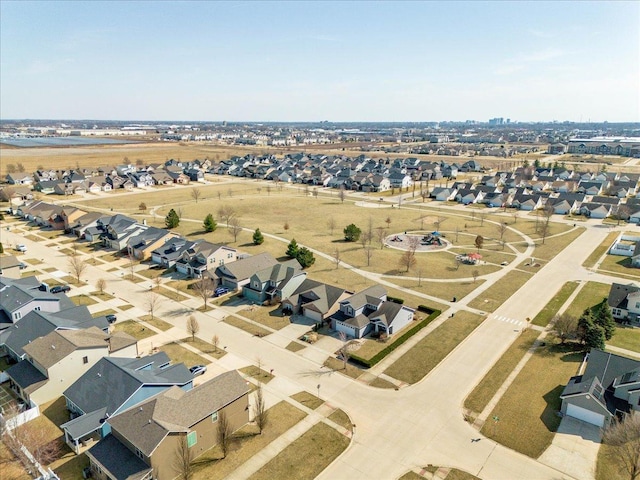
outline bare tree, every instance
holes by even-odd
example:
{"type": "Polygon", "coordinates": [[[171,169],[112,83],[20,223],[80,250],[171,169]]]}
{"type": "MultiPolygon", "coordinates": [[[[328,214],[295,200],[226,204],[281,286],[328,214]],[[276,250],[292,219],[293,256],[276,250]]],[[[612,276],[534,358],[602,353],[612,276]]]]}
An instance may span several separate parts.
{"type": "Polygon", "coordinates": [[[368,232],[362,232],[359,239],[362,246],[364,249],[371,241],[371,237],[368,232]]]}
{"type": "Polygon", "coordinates": [[[339,191],[338,192],[338,196],[342,203],[343,203],[346,197],[346,191],[344,185],[340,185],[339,191]]]}
{"type": "Polygon", "coordinates": [[[366,247],[365,246],[364,251],[367,263],[367,266],[370,266],[370,261],[374,254],[374,250],[370,245],[366,247]]]}
{"type": "Polygon", "coordinates": [[[138,207],[140,211],[145,212],[147,209],[146,203],[142,202],[141,202],[138,207]]]}
{"type": "Polygon", "coordinates": [[[474,242],[478,252],[482,249],[484,243],[484,239],[481,235],[477,235],[474,242]]]}
{"type": "Polygon", "coordinates": [[[134,277],[135,269],[136,262],[135,264],[135,258],[130,250],[127,255],[128,260],[128,264],[127,264],[129,271],[129,279],[133,281],[134,277]]]}
{"type": "Polygon", "coordinates": [[[327,221],[327,226],[329,230],[332,236],[336,227],[336,221],[334,217],[330,217],[327,221]]]}
{"type": "Polygon", "coordinates": [[[500,240],[502,241],[505,234],[508,228],[506,223],[504,222],[500,222],[496,227],[497,231],[499,235],[500,240]]]}
{"type": "Polygon", "coordinates": [[[440,230],[442,223],[444,223],[447,219],[448,221],[448,217],[438,216],[434,222],[434,225],[436,230],[440,230]]]}
{"type": "Polygon", "coordinates": [[[85,271],[88,265],[86,261],[81,258],[81,256],[74,252],[68,259],[68,265],[71,271],[71,273],[75,278],[78,285],[81,281],[81,277],[85,271]]]}
{"type": "Polygon", "coordinates": [[[319,188],[315,187],[312,192],[313,197],[317,199],[319,194],[318,189],[319,188]]]}
{"type": "Polygon", "coordinates": [[[216,353],[218,352],[218,348],[219,342],[220,340],[218,335],[216,334],[214,334],[212,338],[212,344],[214,347],[216,353]]]}
{"type": "Polygon", "coordinates": [[[194,457],[192,450],[188,445],[187,435],[182,435],[179,440],[174,455],[173,468],[177,476],[180,480],[189,480],[193,477],[194,471],[193,461],[194,457]]]}
{"type": "Polygon", "coordinates": [[[552,321],[552,331],[558,339],[560,339],[561,343],[564,344],[566,340],[574,336],[577,332],[578,322],[576,318],[564,312],[563,314],[555,316],[552,321]]]}
{"type": "Polygon", "coordinates": [[[267,185],[266,188],[267,195],[270,196],[270,194],[272,189],[271,185],[267,185]]]}
{"type": "Polygon", "coordinates": [[[477,269],[474,269],[472,272],[473,280],[474,278],[474,283],[476,283],[477,279],[478,278],[480,273],[479,272],[477,269]]]}
{"type": "Polygon", "coordinates": [[[227,192],[227,193],[229,197],[233,197],[233,191],[230,187],[227,192]]]}
{"type": "Polygon", "coordinates": [[[544,207],[542,211],[543,217],[544,217],[543,222],[539,225],[540,230],[540,234],[542,238],[542,244],[545,244],[546,237],[547,237],[550,231],[550,224],[551,216],[553,215],[554,211],[553,207],[549,204],[544,207]]]}
{"type": "Polygon", "coordinates": [[[230,220],[229,227],[229,231],[232,235],[234,238],[234,242],[237,242],[237,238],[239,234],[243,229],[241,225],[240,224],[240,219],[236,217],[234,217],[230,220]]]}
{"type": "Polygon", "coordinates": [[[409,249],[404,252],[400,258],[399,263],[402,267],[406,268],[406,272],[409,272],[410,268],[414,267],[417,261],[415,257],[415,252],[409,249]]]}
{"type": "Polygon", "coordinates": [[[262,433],[267,424],[268,418],[268,412],[266,408],[266,403],[264,398],[264,394],[263,390],[262,383],[259,383],[255,391],[254,419],[257,426],[260,434],[262,433]]]}
{"type": "Polygon", "coordinates": [[[419,268],[417,272],[418,280],[418,287],[422,286],[421,285],[422,277],[422,270],[420,269],[419,268]]]}
{"type": "Polygon", "coordinates": [[[232,218],[236,216],[236,211],[233,207],[225,205],[223,205],[218,209],[218,213],[219,217],[223,220],[225,224],[229,225],[230,222],[232,218]]]}
{"type": "Polygon", "coordinates": [[[390,216],[388,216],[385,220],[385,221],[387,224],[387,228],[390,228],[390,223],[391,225],[392,220],[390,216]]]}
{"type": "Polygon", "coordinates": [[[513,211],[512,216],[514,220],[514,224],[516,224],[519,216],[519,214],[518,210],[514,210],[514,213],[513,211]]]}
{"type": "Polygon", "coordinates": [[[232,432],[231,427],[226,414],[224,411],[220,411],[218,414],[217,438],[220,449],[224,458],[226,458],[229,449],[232,432]]]}
{"type": "MultiPolygon", "coordinates": [[[[60,438],[51,440],[49,433],[46,429],[38,428],[33,424],[29,422],[14,428],[10,433],[6,427],[3,427],[1,438],[2,440],[24,465],[30,465],[31,462],[21,449],[23,445],[27,448],[35,460],[40,464],[45,466],[60,458],[62,451],[62,442],[60,438]]],[[[7,415],[11,412],[4,411],[7,415]]]]}
{"type": "Polygon", "coordinates": [[[627,220],[629,217],[631,213],[631,209],[628,205],[622,204],[617,207],[615,214],[615,218],[617,221],[617,225],[620,225],[621,220],[627,220]]]}
{"type": "Polygon", "coordinates": [[[456,224],[455,231],[455,238],[456,244],[458,241],[459,234],[460,230],[460,227],[457,225],[456,224]]]}
{"type": "Polygon", "coordinates": [[[195,201],[197,203],[201,196],[202,192],[200,188],[196,187],[195,187],[191,189],[191,196],[195,201]]]}
{"type": "Polygon", "coordinates": [[[154,313],[157,309],[162,301],[161,297],[152,291],[149,291],[146,298],[146,306],[152,321],[154,318],[154,313]]]}
{"type": "Polygon", "coordinates": [[[199,323],[194,315],[190,315],[187,320],[186,324],[186,328],[188,333],[192,338],[192,343],[195,339],[195,335],[199,332],[200,328],[200,327],[199,323]]]}
{"type": "Polygon", "coordinates": [[[384,240],[385,240],[387,234],[387,230],[383,227],[377,227],[376,230],[376,239],[378,240],[381,249],[383,248],[385,244],[384,240]]]}
{"type": "Polygon", "coordinates": [[[603,442],[612,447],[608,453],[615,463],[622,467],[627,474],[630,480],[637,480],[640,476],[640,415],[632,413],[625,415],[623,420],[616,420],[603,431],[603,442]]]}
{"type": "Polygon", "coordinates": [[[485,218],[486,220],[487,214],[483,212],[482,212],[480,213],[479,214],[480,221],[480,225],[482,228],[485,218]]]}
{"type": "Polygon", "coordinates": [[[161,276],[157,276],[152,280],[153,284],[154,285],[156,290],[160,290],[159,289],[162,283],[162,279],[161,276]]]}
{"type": "Polygon", "coordinates": [[[103,278],[101,278],[96,281],[96,287],[101,295],[102,294],[103,294],[107,284],[105,279],[103,278]]]}
{"type": "Polygon", "coordinates": [[[338,269],[341,261],[341,253],[339,249],[337,247],[334,251],[333,256],[333,260],[336,266],[336,269],[338,269]]]}
{"type": "Polygon", "coordinates": [[[350,356],[349,347],[350,347],[350,343],[347,336],[345,332],[341,331],[339,334],[339,338],[341,342],[341,346],[338,351],[338,355],[339,359],[343,361],[343,369],[346,370],[347,364],[349,360],[350,356]]]}
{"type": "Polygon", "coordinates": [[[203,301],[203,310],[207,310],[207,300],[212,296],[215,289],[215,285],[214,282],[203,274],[198,279],[196,282],[192,284],[191,288],[203,301]]]}

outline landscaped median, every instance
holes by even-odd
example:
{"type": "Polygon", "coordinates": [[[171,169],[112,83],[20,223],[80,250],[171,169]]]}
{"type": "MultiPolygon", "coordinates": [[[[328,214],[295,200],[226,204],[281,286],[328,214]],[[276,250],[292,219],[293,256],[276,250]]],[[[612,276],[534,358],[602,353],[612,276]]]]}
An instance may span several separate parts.
{"type": "Polygon", "coordinates": [[[580,283],[572,281],[573,282],[566,282],[561,288],[540,312],[535,317],[532,322],[535,325],[546,327],[575,290],[580,283]]]}
{"type": "Polygon", "coordinates": [[[354,354],[351,354],[350,357],[353,362],[363,366],[369,368],[375,365],[417,333],[432,322],[436,318],[440,315],[441,311],[432,309],[422,305],[417,309],[420,311],[428,314],[428,316],[406,331],[393,341],[374,353],[372,350],[373,355],[366,357],[354,354]]]}
{"type": "Polygon", "coordinates": [[[509,272],[480,295],[469,303],[469,307],[491,312],[495,310],[514,294],[517,290],[525,284],[532,276],[531,274],[517,270],[509,272]]]}

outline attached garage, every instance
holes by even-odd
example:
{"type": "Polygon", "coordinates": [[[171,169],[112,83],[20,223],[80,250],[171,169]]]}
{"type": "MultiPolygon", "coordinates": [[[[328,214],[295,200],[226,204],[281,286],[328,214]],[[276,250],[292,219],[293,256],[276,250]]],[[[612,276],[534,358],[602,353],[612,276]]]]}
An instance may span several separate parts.
{"type": "Polygon", "coordinates": [[[566,415],[570,416],[596,426],[600,427],[604,426],[605,416],[584,408],[578,406],[573,404],[567,404],[566,415]]]}

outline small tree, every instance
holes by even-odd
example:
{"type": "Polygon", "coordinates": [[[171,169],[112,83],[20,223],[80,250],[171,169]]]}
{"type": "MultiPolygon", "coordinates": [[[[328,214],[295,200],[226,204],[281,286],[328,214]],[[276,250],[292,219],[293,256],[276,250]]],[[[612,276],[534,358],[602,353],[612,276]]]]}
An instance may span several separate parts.
{"type": "Polygon", "coordinates": [[[264,238],[259,228],[257,228],[254,233],[253,236],[253,241],[254,245],[261,245],[263,242],[264,244],[264,238]]]}
{"type": "Polygon", "coordinates": [[[180,222],[180,219],[178,215],[174,209],[170,209],[170,210],[165,218],[165,224],[168,229],[177,228],[180,222]]]}
{"type": "Polygon", "coordinates": [[[610,340],[615,332],[616,325],[609,307],[607,298],[605,298],[598,304],[592,308],[593,316],[593,322],[603,328],[606,340],[610,340]]]}
{"type": "Polygon", "coordinates": [[[545,244],[546,237],[548,236],[550,229],[550,223],[551,217],[554,212],[553,206],[549,204],[544,207],[542,211],[544,219],[540,226],[540,234],[542,238],[542,244],[545,244]]]}
{"type": "Polygon", "coordinates": [[[96,281],[96,287],[100,294],[103,294],[107,284],[105,279],[103,278],[101,278],[96,281]]]}
{"type": "Polygon", "coordinates": [[[336,266],[336,269],[338,269],[341,261],[341,253],[339,249],[337,247],[334,251],[333,255],[333,259],[336,266]]]}
{"type": "Polygon", "coordinates": [[[194,202],[198,203],[198,201],[201,196],[202,192],[200,188],[196,187],[195,187],[191,189],[191,197],[196,201],[194,202]]]}
{"type": "Polygon", "coordinates": [[[342,203],[343,203],[346,198],[346,191],[344,186],[343,184],[339,186],[338,196],[342,203]]]}
{"type": "Polygon", "coordinates": [[[145,212],[147,209],[146,203],[142,202],[141,202],[138,207],[140,211],[145,212]]]}
{"type": "Polygon", "coordinates": [[[508,228],[506,223],[502,222],[496,226],[497,231],[499,235],[500,240],[502,241],[505,234],[508,228]]]}
{"type": "Polygon", "coordinates": [[[146,298],[146,306],[152,321],[154,318],[154,313],[157,309],[162,300],[160,296],[150,290],[146,298]]]}
{"type": "Polygon", "coordinates": [[[386,224],[387,222],[387,227],[389,228],[392,221],[391,217],[389,215],[385,220],[386,224]]]}
{"type": "Polygon", "coordinates": [[[382,250],[385,244],[385,242],[384,241],[387,235],[387,230],[383,227],[377,227],[375,230],[375,234],[376,238],[380,245],[380,247],[382,250]]]}
{"type": "Polygon", "coordinates": [[[369,245],[364,248],[365,257],[367,262],[367,266],[370,266],[370,262],[374,254],[374,249],[369,245]]]}
{"type": "Polygon", "coordinates": [[[85,271],[88,265],[86,261],[81,258],[81,256],[74,252],[68,259],[68,265],[70,269],[72,274],[75,278],[78,285],[81,281],[81,276],[85,271]]]}
{"type": "Polygon", "coordinates": [[[332,236],[336,227],[336,221],[334,217],[330,217],[327,222],[327,226],[329,230],[332,236]]]}
{"type": "Polygon", "coordinates": [[[341,342],[341,345],[339,349],[338,354],[339,359],[343,361],[343,369],[346,370],[347,364],[349,360],[350,356],[349,347],[349,343],[348,338],[345,332],[341,331],[339,334],[339,338],[341,342]]]}
{"type": "Polygon", "coordinates": [[[212,295],[215,289],[215,285],[213,281],[205,276],[206,275],[201,275],[196,282],[192,284],[191,288],[203,301],[203,310],[206,311],[207,307],[207,301],[212,295]]]}
{"type": "Polygon", "coordinates": [[[479,271],[476,269],[472,271],[472,274],[474,283],[476,283],[477,279],[479,276],[479,271]]]}
{"type": "Polygon", "coordinates": [[[481,248],[482,249],[484,242],[484,238],[480,235],[478,235],[475,239],[475,245],[478,251],[479,252],[481,248]]]}
{"type": "Polygon", "coordinates": [[[415,252],[410,249],[404,252],[400,258],[399,264],[407,270],[404,271],[409,272],[410,269],[416,265],[417,261],[415,257],[415,252]]]}
{"type": "Polygon", "coordinates": [[[236,212],[234,208],[230,206],[222,205],[218,210],[218,216],[223,220],[225,224],[229,225],[230,221],[236,214],[236,212]]]}
{"type": "Polygon", "coordinates": [[[187,320],[186,324],[186,328],[188,333],[192,338],[192,343],[195,339],[195,335],[199,332],[200,328],[199,324],[195,316],[194,315],[190,315],[187,320]]]}
{"type": "Polygon", "coordinates": [[[213,232],[217,229],[217,224],[212,214],[210,213],[205,217],[203,225],[205,231],[209,233],[213,232]]]}
{"type": "Polygon", "coordinates": [[[214,347],[216,354],[218,351],[219,340],[219,336],[216,334],[214,334],[212,338],[212,344],[214,347]]]}
{"type": "Polygon", "coordinates": [[[262,383],[259,383],[255,391],[254,419],[257,426],[260,434],[262,433],[267,424],[268,418],[268,411],[266,408],[266,404],[262,387],[262,383]]]}
{"type": "Polygon", "coordinates": [[[290,258],[297,258],[299,248],[295,239],[296,238],[292,239],[288,246],[286,253],[286,255],[290,258]]]}
{"type": "Polygon", "coordinates": [[[232,432],[231,427],[225,412],[221,410],[218,414],[217,438],[220,449],[225,459],[229,449],[232,432]]]}
{"type": "Polygon", "coordinates": [[[298,250],[298,253],[296,257],[303,269],[307,268],[314,264],[315,258],[312,252],[305,247],[303,247],[298,250]]]}
{"type": "Polygon", "coordinates": [[[175,453],[174,455],[173,468],[180,480],[190,480],[193,476],[194,472],[193,463],[193,454],[192,449],[188,446],[187,435],[182,435],[177,444],[175,453]]]}
{"type": "Polygon", "coordinates": [[[482,212],[478,215],[480,219],[480,225],[482,228],[485,219],[486,219],[487,216],[486,213],[482,212]]]}
{"type": "Polygon", "coordinates": [[[576,332],[578,324],[576,318],[566,313],[560,315],[556,315],[552,321],[552,331],[561,342],[563,345],[566,340],[574,336],[576,332]]]}
{"type": "Polygon", "coordinates": [[[237,242],[237,238],[239,234],[242,230],[243,229],[241,225],[240,224],[240,219],[236,217],[232,217],[230,221],[228,225],[230,225],[228,227],[229,231],[234,238],[234,242],[237,242]]]}
{"type": "Polygon", "coordinates": [[[603,431],[603,443],[611,447],[607,453],[614,462],[624,470],[630,480],[637,480],[640,476],[640,415],[632,413],[624,416],[623,420],[616,420],[603,431]]]}
{"type": "Polygon", "coordinates": [[[349,242],[355,242],[359,239],[361,234],[361,230],[353,223],[349,225],[343,230],[345,240],[349,242]]]}

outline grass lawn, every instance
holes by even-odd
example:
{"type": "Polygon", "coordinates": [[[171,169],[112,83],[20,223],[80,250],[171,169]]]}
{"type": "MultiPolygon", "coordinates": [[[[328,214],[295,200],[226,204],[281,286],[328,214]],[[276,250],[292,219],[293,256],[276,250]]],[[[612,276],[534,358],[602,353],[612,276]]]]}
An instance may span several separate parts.
{"type": "Polygon", "coordinates": [[[170,299],[171,300],[178,302],[182,302],[189,299],[190,298],[186,296],[179,293],[175,291],[175,289],[162,288],[158,290],[159,294],[170,299]]]}
{"type": "Polygon", "coordinates": [[[582,314],[584,310],[593,306],[601,302],[603,298],[609,297],[608,296],[611,286],[609,285],[597,282],[587,282],[581,289],[572,303],[567,310],[566,313],[577,318],[582,314]]]}
{"type": "Polygon", "coordinates": [[[196,336],[193,341],[191,337],[186,337],[180,340],[180,341],[190,345],[204,353],[214,357],[214,358],[219,359],[223,357],[226,353],[225,349],[213,347],[214,345],[201,339],[196,336]]]}
{"type": "MultiPolygon", "coordinates": [[[[35,265],[39,265],[43,262],[42,261],[37,259],[30,258],[28,259],[24,259],[24,262],[35,266],[35,265]]],[[[47,269],[46,269],[43,271],[50,272],[55,271],[58,269],[53,267],[52,267],[47,269]]]]}
{"type": "Polygon", "coordinates": [[[106,301],[111,300],[115,298],[114,296],[106,292],[93,291],[95,292],[91,292],[91,295],[96,297],[103,301],[106,301]]]}
{"type": "MultiPolygon", "coordinates": [[[[211,449],[195,460],[195,471],[194,480],[214,480],[223,479],[281,435],[306,417],[306,413],[286,402],[282,401],[268,409],[268,423],[262,434],[258,435],[245,432],[249,429],[242,429],[234,435],[226,458],[220,460],[216,448],[211,449]]],[[[252,425],[252,431],[257,431],[252,425]]]]}
{"type": "Polygon", "coordinates": [[[400,477],[399,480],[424,480],[425,477],[422,476],[412,471],[410,471],[400,477]]]}
{"type": "Polygon", "coordinates": [[[587,268],[591,268],[595,266],[597,262],[608,250],[614,241],[619,235],[619,232],[610,232],[605,239],[589,256],[582,265],[587,268]]]}
{"type": "Polygon", "coordinates": [[[123,311],[126,311],[134,307],[132,306],[134,305],[127,304],[125,304],[118,307],[118,308],[123,311]]]}
{"type": "Polygon", "coordinates": [[[2,473],[0,478],[10,480],[31,480],[32,478],[12,452],[1,440],[0,442],[0,461],[2,464],[2,473]]]}
{"type": "Polygon", "coordinates": [[[616,323],[616,329],[612,338],[606,344],[640,353],[640,329],[636,328],[624,327],[616,323]]]}
{"type": "Polygon", "coordinates": [[[449,318],[437,328],[419,342],[385,370],[385,374],[407,383],[412,384],[420,380],[434,368],[486,318],[469,312],[458,312],[453,318],[449,318]]]}
{"type": "Polygon", "coordinates": [[[465,400],[464,407],[473,412],[481,413],[506,379],[526,353],[540,333],[535,330],[528,329],[523,332],[499,359],[465,400]]]}
{"type": "Polygon", "coordinates": [[[488,419],[481,431],[487,436],[508,447],[533,458],[539,457],[551,443],[561,420],[556,414],[559,410],[561,405],[560,395],[569,378],[576,374],[583,356],[580,345],[568,343],[564,345],[548,343],[543,347],[539,347],[502,397],[488,418],[499,417],[498,423],[488,419]]]}
{"type": "Polygon", "coordinates": [[[610,455],[615,447],[604,444],[602,444],[598,452],[595,476],[596,480],[626,480],[630,477],[624,470],[618,461],[610,455]]]}
{"type": "Polygon", "coordinates": [[[531,275],[525,272],[513,270],[500,279],[478,297],[473,300],[469,305],[470,307],[492,312],[501,305],[531,278],[531,275]]]}
{"type": "Polygon", "coordinates": [[[324,403],[324,401],[320,399],[316,396],[306,391],[302,391],[291,396],[291,398],[310,409],[314,410],[324,403]]]}
{"type": "Polygon", "coordinates": [[[373,381],[369,383],[369,386],[377,388],[392,389],[397,389],[396,385],[386,380],[379,377],[378,377],[373,380],[373,381]]]}
{"type": "Polygon", "coordinates": [[[450,470],[449,474],[445,478],[445,480],[480,480],[480,478],[473,475],[464,471],[460,470],[454,468],[450,470]]]}
{"type": "Polygon", "coordinates": [[[63,455],[60,459],[50,465],[50,468],[62,479],[78,479],[82,478],[82,472],[84,468],[89,466],[90,462],[88,458],[85,454],[77,455],[70,451],[63,455]]]}
{"type": "Polygon", "coordinates": [[[566,282],[550,301],[547,304],[534,318],[532,322],[535,325],[546,327],[561,307],[580,284],[577,282],[566,282]]]}
{"type": "Polygon", "coordinates": [[[332,370],[337,372],[342,373],[352,378],[357,379],[364,372],[360,369],[348,363],[346,365],[346,369],[343,361],[331,356],[324,361],[324,366],[332,370]]]}
{"type": "Polygon", "coordinates": [[[347,430],[353,432],[353,424],[350,417],[342,409],[338,409],[329,415],[328,419],[343,427],[347,430]]]}
{"type": "Polygon", "coordinates": [[[271,331],[231,315],[228,315],[224,320],[224,322],[241,329],[254,336],[262,337],[270,334],[271,331]]]}
{"type": "Polygon", "coordinates": [[[285,478],[289,480],[300,479],[312,479],[318,475],[349,446],[350,440],[336,430],[323,423],[318,423],[288,446],[259,470],[249,478],[253,480],[270,480],[276,478],[285,478]]]}
{"type": "Polygon", "coordinates": [[[141,340],[155,335],[156,332],[137,322],[133,320],[128,320],[123,322],[119,322],[114,325],[114,331],[122,331],[132,336],[138,340],[141,340]]]}
{"type": "MultiPolygon", "coordinates": [[[[410,288],[415,291],[437,297],[449,301],[455,296],[458,301],[467,295],[485,282],[479,278],[475,283],[471,281],[445,282],[437,282],[421,281],[418,287],[418,280],[407,280],[389,279],[394,283],[400,286],[410,288]]],[[[469,271],[469,276],[473,275],[469,271]]]]}
{"type": "Polygon", "coordinates": [[[76,305],[83,305],[87,306],[92,305],[98,303],[98,301],[91,297],[85,294],[81,294],[75,296],[69,297],[72,302],[76,305]]]}
{"type": "Polygon", "coordinates": [[[9,357],[4,356],[2,357],[0,357],[0,372],[4,371],[10,367],[11,365],[7,362],[7,358],[9,357]]]}
{"type": "Polygon", "coordinates": [[[160,350],[165,352],[169,357],[172,363],[184,363],[188,367],[196,365],[205,365],[211,363],[210,361],[175,342],[172,342],[158,347],[160,350]]]}
{"type": "Polygon", "coordinates": [[[640,279],[640,270],[631,266],[631,257],[626,257],[614,255],[606,255],[602,262],[598,268],[598,272],[611,272],[629,277],[635,279],[640,279]]]}
{"type": "Polygon", "coordinates": [[[94,318],[107,315],[110,314],[116,314],[117,312],[113,309],[106,309],[92,314],[93,319],[94,318]]]}
{"type": "Polygon", "coordinates": [[[262,383],[269,383],[274,377],[274,375],[258,367],[258,366],[251,365],[246,367],[239,369],[239,371],[257,380],[262,383]]]}
{"type": "Polygon", "coordinates": [[[154,316],[153,318],[149,315],[144,315],[139,318],[139,320],[143,321],[156,328],[162,331],[166,331],[173,327],[172,324],[154,316]]]}
{"type": "Polygon", "coordinates": [[[292,341],[287,345],[286,349],[290,351],[295,352],[302,350],[306,347],[298,342],[294,341],[292,341]]]}
{"type": "Polygon", "coordinates": [[[240,312],[241,315],[274,330],[278,330],[290,324],[290,316],[284,316],[280,307],[253,305],[248,307],[240,312]]]}

